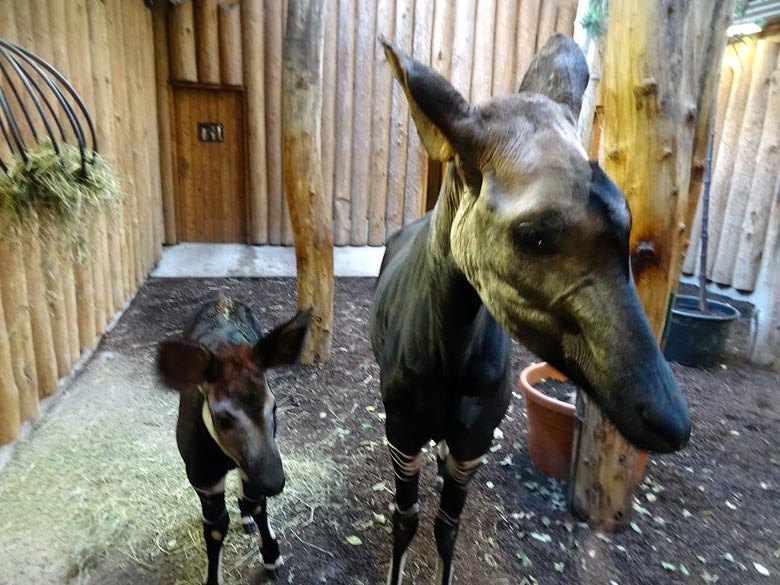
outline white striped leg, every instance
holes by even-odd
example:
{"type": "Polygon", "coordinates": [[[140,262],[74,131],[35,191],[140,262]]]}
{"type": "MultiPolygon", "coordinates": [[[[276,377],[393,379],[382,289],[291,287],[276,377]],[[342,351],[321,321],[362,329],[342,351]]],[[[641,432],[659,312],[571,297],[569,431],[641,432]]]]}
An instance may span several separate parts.
{"type": "Polygon", "coordinates": [[[435,521],[434,532],[439,555],[436,585],[449,585],[452,581],[452,563],[459,525],[459,519],[466,501],[469,483],[475,474],[481,463],[481,458],[468,461],[457,461],[451,455],[446,459],[444,482],[440,507],[435,521]]]}
{"type": "Polygon", "coordinates": [[[396,491],[395,498],[395,510],[393,516],[393,555],[388,574],[387,585],[401,585],[403,578],[403,572],[406,560],[408,547],[416,532],[419,520],[418,491],[418,484],[419,472],[422,462],[422,453],[408,454],[389,444],[395,476],[396,491]]]}

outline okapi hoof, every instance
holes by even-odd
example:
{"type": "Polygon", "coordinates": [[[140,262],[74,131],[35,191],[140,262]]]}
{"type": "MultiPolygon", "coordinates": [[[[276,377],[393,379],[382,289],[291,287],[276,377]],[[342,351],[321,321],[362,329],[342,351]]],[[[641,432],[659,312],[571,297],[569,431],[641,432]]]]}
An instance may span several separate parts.
{"type": "Polygon", "coordinates": [[[257,525],[253,518],[250,516],[243,516],[241,519],[241,523],[245,534],[249,535],[256,534],[258,530],[257,525]]]}
{"type": "Polygon", "coordinates": [[[267,578],[274,581],[284,578],[286,573],[283,561],[283,557],[279,555],[279,557],[275,563],[266,563],[264,566],[267,578]]]}

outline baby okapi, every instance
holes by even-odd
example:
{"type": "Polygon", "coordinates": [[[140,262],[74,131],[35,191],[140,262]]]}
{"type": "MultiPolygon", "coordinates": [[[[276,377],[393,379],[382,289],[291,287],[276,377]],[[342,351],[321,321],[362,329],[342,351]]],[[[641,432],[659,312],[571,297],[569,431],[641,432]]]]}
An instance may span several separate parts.
{"type": "Polygon", "coordinates": [[[264,335],[248,306],[220,296],[218,300],[202,307],[184,333],[184,340],[164,341],[158,349],[158,369],[165,383],[181,392],[177,429],[177,444],[186,467],[187,476],[201,501],[203,517],[203,529],[208,561],[207,585],[221,584],[220,560],[223,541],[229,525],[229,517],[225,506],[224,477],[228,471],[238,467],[241,478],[241,488],[238,502],[245,531],[250,534],[259,530],[259,543],[266,570],[274,578],[283,563],[278,544],[267,517],[266,498],[280,493],[284,489],[285,479],[281,458],[275,441],[276,423],[276,401],[267,383],[266,369],[294,364],[299,358],[310,322],[311,310],[301,311],[292,320],[264,335]]]}
{"type": "Polygon", "coordinates": [[[395,234],[388,243],[375,293],[371,318],[371,343],[381,371],[381,391],[387,414],[386,427],[396,482],[392,561],[388,577],[389,585],[401,584],[406,552],[418,525],[418,474],[422,461],[421,448],[431,439],[440,442],[442,494],[434,531],[439,557],[438,584],[451,583],[453,553],[468,486],[508,406],[511,394],[509,334],[569,376],[594,400],[627,439],[642,449],[665,452],[681,449],[689,438],[690,420],[686,403],[657,345],[636,293],[629,262],[630,213],[622,192],[586,154],[577,139],[576,124],[589,75],[583,54],[571,39],[559,35],[552,38],[535,57],[516,94],[497,97],[479,105],[469,105],[444,77],[385,44],[385,51],[395,77],[404,90],[420,138],[431,158],[449,162],[435,210],[395,234]]]}

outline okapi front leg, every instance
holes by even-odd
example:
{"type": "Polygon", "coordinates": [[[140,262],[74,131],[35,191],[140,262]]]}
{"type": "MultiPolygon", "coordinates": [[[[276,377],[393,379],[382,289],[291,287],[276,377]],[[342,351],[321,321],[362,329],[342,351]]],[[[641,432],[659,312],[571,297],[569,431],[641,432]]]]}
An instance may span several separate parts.
{"type": "Polygon", "coordinates": [[[450,453],[446,460],[444,483],[440,507],[434,525],[434,533],[439,555],[439,559],[436,584],[441,585],[449,585],[452,580],[452,563],[459,525],[459,521],[467,496],[469,483],[481,463],[481,458],[466,462],[456,461],[450,453]]]}
{"type": "Polygon", "coordinates": [[[222,584],[221,557],[223,542],[229,526],[229,516],[225,505],[224,492],[224,479],[210,488],[194,488],[201,501],[203,521],[203,533],[206,546],[208,568],[206,585],[218,585],[222,584]]]}
{"type": "Polygon", "coordinates": [[[271,578],[275,579],[279,577],[284,560],[280,553],[278,541],[269,521],[267,513],[267,498],[248,482],[242,479],[242,493],[239,499],[239,506],[242,516],[242,523],[247,533],[253,533],[256,529],[259,534],[259,547],[264,563],[264,567],[271,578]],[[247,516],[253,520],[251,526],[244,520],[247,516]]]}
{"type": "Polygon", "coordinates": [[[408,547],[415,535],[419,522],[418,488],[419,472],[422,461],[422,455],[421,450],[412,455],[404,453],[389,443],[390,451],[394,470],[396,490],[395,497],[395,508],[393,516],[393,556],[388,575],[387,585],[398,585],[402,583],[404,566],[408,547]]]}

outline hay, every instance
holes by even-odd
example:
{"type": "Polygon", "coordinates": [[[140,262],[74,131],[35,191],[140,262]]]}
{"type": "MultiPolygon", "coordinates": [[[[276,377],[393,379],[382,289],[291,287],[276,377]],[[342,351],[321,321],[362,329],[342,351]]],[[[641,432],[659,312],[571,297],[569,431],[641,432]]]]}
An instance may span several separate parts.
{"type": "Polygon", "coordinates": [[[90,257],[89,243],[84,236],[85,228],[93,223],[96,214],[102,211],[111,211],[107,214],[112,223],[111,228],[116,228],[118,213],[116,203],[121,201],[116,179],[107,162],[96,153],[86,152],[86,163],[83,170],[79,148],[68,144],[59,144],[60,155],[54,151],[51,141],[47,138],[39,141],[27,151],[27,162],[17,155],[10,160],[6,174],[0,172],[0,234],[14,234],[16,230],[29,228],[31,223],[39,222],[41,238],[65,243],[77,260],[84,261],[90,257]]]}
{"type": "MultiPolygon", "coordinates": [[[[163,392],[126,362],[91,367],[79,396],[70,397],[39,425],[34,437],[20,446],[11,463],[0,475],[1,522],[0,541],[0,582],[62,582],[51,577],[58,574],[63,582],[86,583],[97,574],[105,579],[105,570],[148,570],[155,582],[201,583],[206,563],[198,499],[189,485],[175,445],[174,429],[178,398],[175,394],[163,392]],[[33,578],[35,570],[44,573],[33,578]]],[[[308,445],[305,450],[287,451],[282,440],[281,448],[288,481],[283,495],[269,500],[270,519],[281,541],[292,539],[291,532],[308,522],[316,508],[315,522],[328,513],[331,490],[338,489],[338,478],[333,461],[323,456],[319,445],[308,445]]],[[[238,479],[234,472],[228,476],[226,499],[232,522],[226,542],[223,566],[227,583],[241,582],[240,571],[262,563],[255,538],[242,534],[236,500],[238,479]]]]}

